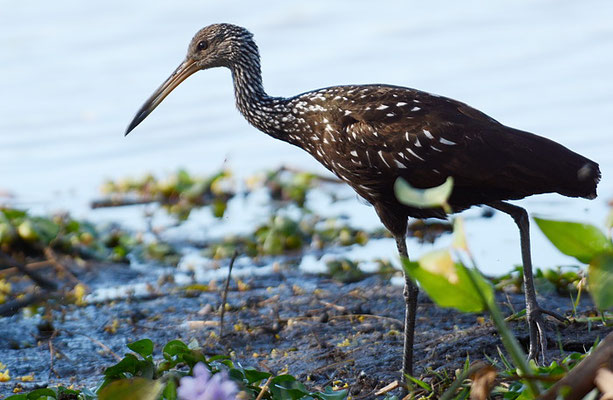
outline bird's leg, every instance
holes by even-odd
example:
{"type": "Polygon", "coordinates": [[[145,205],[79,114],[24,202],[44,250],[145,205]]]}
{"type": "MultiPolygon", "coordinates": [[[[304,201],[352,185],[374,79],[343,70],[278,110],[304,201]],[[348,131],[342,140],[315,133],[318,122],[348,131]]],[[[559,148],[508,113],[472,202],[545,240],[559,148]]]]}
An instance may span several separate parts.
{"type": "MultiPolygon", "coordinates": [[[[405,282],[403,294],[405,299],[405,314],[404,337],[403,363],[402,372],[402,382],[406,384],[406,375],[413,375],[413,351],[415,324],[416,318],[417,300],[419,289],[411,280],[405,272],[404,274],[405,282]]],[[[406,242],[404,235],[397,235],[395,238],[400,257],[408,258],[406,242]]]]}
{"type": "Polygon", "coordinates": [[[541,309],[537,301],[534,284],[530,245],[529,224],[529,218],[525,209],[505,202],[498,202],[490,204],[490,206],[511,216],[519,227],[523,268],[524,288],[525,292],[526,312],[529,328],[530,341],[529,348],[529,358],[536,359],[540,350],[542,363],[545,363],[545,357],[547,340],[545,333],[545,322],[542,314],[548,314],[561,321],[565,321],[565,318],[555,313],[541,309]]]}

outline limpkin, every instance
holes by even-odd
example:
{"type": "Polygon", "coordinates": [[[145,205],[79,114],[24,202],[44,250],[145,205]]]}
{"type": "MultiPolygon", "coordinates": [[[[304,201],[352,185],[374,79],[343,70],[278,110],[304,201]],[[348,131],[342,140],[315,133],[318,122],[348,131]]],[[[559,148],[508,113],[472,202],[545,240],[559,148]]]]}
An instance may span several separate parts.
{"type": "MultiPolygon", "coordinates": [[[[381,221],[394,237],[400,255],[407,258],[406,235],[408,218],[446,218],[445,212],[439,208],[422,209],[402,205],[395,197],[393,187],[397,178],[402,177],[415,187],[426,188],[441,185],[449,175],[454,178],[454,187],[448,202],[455,213],[476,205],[488,205],[511,216],[519,228],[524,275],[526,308],[529,331],[529,356],[533,358],[545,353],[546,343],[543,313],[562,318],[539,307],[536,297],[533,280],[529,239],[529,218],[524,208],[505,202],[536,194],[554,192],[571,197],[595,198],[600,172],[597,164],[557,143],[542,137],[505,126],[483,113],[461,102],[410,88],[382,84],[337,86],[311,91],[288,98],[268,96],[263,88],[259,52],[252,34],[244,28],[229,24],[214,24],[201,29],[190,42],[186,59],[143,105],[127,129],[126,135],[147,117],[173,89],[196,71],[217,67],[228,67],[232,74],[237,107],[250,124],[269,135],[304,149],[333,173],[348,184],[363,198],[373,205],[381,221]]],[[[405,329],[403,363],[403,374],[412,374],[413,343],[418,287],[405,275],[405,329]]]]}

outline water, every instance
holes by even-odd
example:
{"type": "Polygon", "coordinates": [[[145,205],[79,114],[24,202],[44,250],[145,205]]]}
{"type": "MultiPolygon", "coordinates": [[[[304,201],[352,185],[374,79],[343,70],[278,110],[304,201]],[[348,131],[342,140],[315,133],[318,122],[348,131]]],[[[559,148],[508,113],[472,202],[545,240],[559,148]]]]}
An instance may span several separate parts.
{"type": "MultiPolygon", "coordinates": [[[[609,124],[613,109],[613,3],[604,0],[585,2],[560,1],[378,2],[308,2],[258,1],[205,2],[123,1],[85,2],[64,0],[53,2],[3,2],[0,12],[0,192],[14,194],[14,204],[43,212],[67,208],[79,217],[110,218],[127,212],[116,211],[91,212],[87,202],[98,195],[98,187],[104,178],[175,171],[179,166],[206,173],[226,164],[243,176],[285,164],[322,173],[327,172],[303,151],[265,136],[248,125],[235,109],[229,71],[220,69],[199,73],[183,84],[142,124],[126,139],[123,132],[140,105],[182,60],[191,36],[200,28],[214,22],[231,22],[248,27],[255,35],[261,51],[265,85],[270,95],[289,95],[329,85],[378,82],[414,87],[462,100],[506,124],[549,137],[599,162],[603,173],[599,199],[591,202],[551,195],[537,196],[521,202],[534,214],[601,223],[606,212],[606,200],[612,197],[613,156],[609,124]]],[[[473,249],[482,268],[499,273],[520,260],[517,230],[509,218],[500,214],[493,220],[468,220],[467,228],[473,249]]],[[[549,266],[573,261],[558,254],[534,229],[535,264],[549,266]]],[[[376,226],[377,220],[373,212],[356,201],[344,206],[365,225],[376,226]]],[[[387,256],[394,253],[394,244],[388,241],[369,250],[375,256],[387,256]]],[[[411,242],[409,252],[418,256],[425,248],[411,242]]],[[[230,221],[238,222],[236,214],[229,214],[230,221]]]]}

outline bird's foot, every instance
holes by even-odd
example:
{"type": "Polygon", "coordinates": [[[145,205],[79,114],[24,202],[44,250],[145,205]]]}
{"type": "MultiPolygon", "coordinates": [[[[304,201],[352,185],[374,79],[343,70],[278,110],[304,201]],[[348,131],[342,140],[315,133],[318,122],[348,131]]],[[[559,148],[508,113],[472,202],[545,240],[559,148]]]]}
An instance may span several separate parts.
{"type": "Polygon", "coordinates": [[[544,364],[546,363],[546,357],[547,339],[545,330],[546,326],[546,322],[543,315],[548,315],[556,319],[561,323],[567,323],[568,319],[554,312],[543,309],[537,306],[528,310],[527,313],[530,338],[528,359],[533,359],[544,364]],[[540,361],[538,357],[540,353],[540,361]]]}

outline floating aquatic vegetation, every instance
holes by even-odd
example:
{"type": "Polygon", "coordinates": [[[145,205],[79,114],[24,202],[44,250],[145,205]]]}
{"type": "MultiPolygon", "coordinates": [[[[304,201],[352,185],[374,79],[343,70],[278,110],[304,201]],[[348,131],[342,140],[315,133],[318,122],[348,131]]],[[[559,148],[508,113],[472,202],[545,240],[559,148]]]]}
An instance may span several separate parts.
{"type": "Polygon", "coordinates": [[[194,208],[210,206],[212,214],[217,218],[223,217],[227,207],[227,203],[235,194],[231,171],[227,170],[222,170],[205,177],[191,175],[186,170],[182,169],[165,178],[158,178],[150,174],[140,178],[126,178],[115,181],[109,180],[102,185],[101,191],[110,198],[92,203],[92,207],[116,206],[157,202],[171,214],[180,220],[186,220],[194,208]]]}

